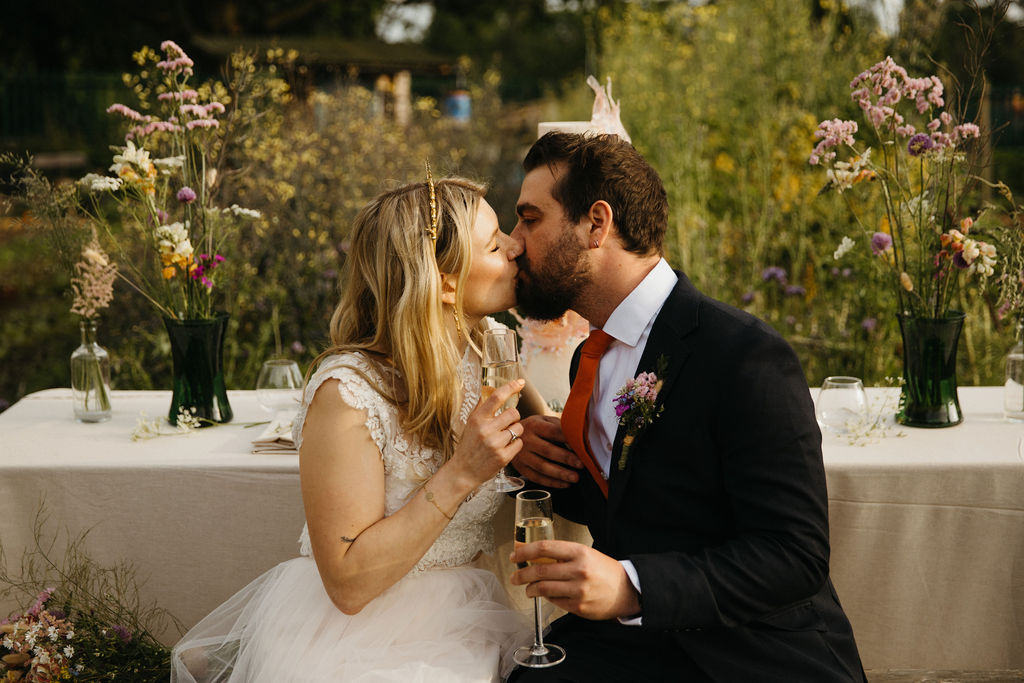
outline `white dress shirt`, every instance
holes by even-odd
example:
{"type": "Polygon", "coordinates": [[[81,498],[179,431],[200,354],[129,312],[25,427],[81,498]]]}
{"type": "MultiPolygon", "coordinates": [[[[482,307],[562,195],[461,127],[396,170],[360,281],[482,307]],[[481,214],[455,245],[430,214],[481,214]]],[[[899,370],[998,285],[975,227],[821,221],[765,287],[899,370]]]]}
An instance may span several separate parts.
{"type": "MultiPolygon", "coordinates": [[[[618,425],[614,401],[616,395],[629,378],[634,377],[655,320],[668,297],[678,282],[678,277],[665,260],[661,259],[655,267],[613,311],[602,330],[614,338],[600,361],[592,395],[588,407],[588,439],[592,454],[607,479],[610,472],[612,450],[618,425]]],[[[638,574],[630,560],[620,561],[637,592],[641,592],[638,574]]],[[[625,625],[641,625],[642,617],[618,620],[625,625]]]]}
{"type": "Polygon", "coordinates": [[[600,361],[589,405],[588,434],[589,444],[595,459],[607,478],[611,465],[611,455],[618,424],[614,401],[616,395],[629,379],[634,377],[656,317],[678,281],[678,277],[665,260],[661,259],[642,281],[616,308],[609,317],[602,330],[614,338],[600,361]]]}

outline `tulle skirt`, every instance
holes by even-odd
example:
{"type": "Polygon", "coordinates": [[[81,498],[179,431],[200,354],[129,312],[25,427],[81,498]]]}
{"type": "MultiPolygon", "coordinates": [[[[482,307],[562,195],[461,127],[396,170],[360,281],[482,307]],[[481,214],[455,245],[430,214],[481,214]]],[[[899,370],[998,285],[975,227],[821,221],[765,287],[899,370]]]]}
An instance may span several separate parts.
{"type": "Polygon", "coordinates": [[[306,556],[282,563],[253,581],[193,627],[173,649],[171,683],[314,682],[498,682],[514,665],[509,659],[516,646],[530,642],[529,620],[508,607],[502,586],[490,571],[469,567],[437,569],[406,576],[354,615],[346,615],[334,606],[324,589],[314,561],[306,556]]]}

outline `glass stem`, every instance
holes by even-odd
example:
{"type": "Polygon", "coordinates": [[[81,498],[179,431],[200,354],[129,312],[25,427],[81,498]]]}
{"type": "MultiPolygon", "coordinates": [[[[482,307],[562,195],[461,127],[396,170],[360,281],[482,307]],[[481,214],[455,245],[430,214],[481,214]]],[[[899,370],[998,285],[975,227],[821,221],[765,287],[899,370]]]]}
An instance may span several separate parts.
{"type": "Polygon", "coordinates": [[[536,655],[542,655],[547,653],[547,649],[544,645],[543,641],[542,626],[542,620],[540,606],[540,598],[535,596],[534,601],[535,623],[535,641],[533,647],[533,653],[536,655]]]}

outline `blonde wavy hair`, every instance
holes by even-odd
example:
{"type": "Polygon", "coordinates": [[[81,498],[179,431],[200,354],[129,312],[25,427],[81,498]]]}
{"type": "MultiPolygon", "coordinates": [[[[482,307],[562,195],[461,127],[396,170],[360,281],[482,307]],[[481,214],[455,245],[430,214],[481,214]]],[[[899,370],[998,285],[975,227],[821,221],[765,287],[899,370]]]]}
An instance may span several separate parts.
{"type": "Polygon", "coordinates": [[[366,377],[379,393],[399,407],[407,430],[425,446],[439,449],[447,460],[455,449],[450,426],[462,398],[461,355],[446,326],[453,314],[463,321],[463,293],[472,258],[471,232],[485,187],[467,179],[454,177],[435,181],[438,220],[436,244],[430,237],[430,197],[427,183],[410,184],[380,194],[359,212],[354,224],[340,288],[342,296],[330,322],[331,346],[312,363],[310,373],[326,356],[357,351],[379,364],[393,364],[402,386],[381,387],[366,377]],[[442,303],[442,273],[455,277],[455,306],[442,303]]]}

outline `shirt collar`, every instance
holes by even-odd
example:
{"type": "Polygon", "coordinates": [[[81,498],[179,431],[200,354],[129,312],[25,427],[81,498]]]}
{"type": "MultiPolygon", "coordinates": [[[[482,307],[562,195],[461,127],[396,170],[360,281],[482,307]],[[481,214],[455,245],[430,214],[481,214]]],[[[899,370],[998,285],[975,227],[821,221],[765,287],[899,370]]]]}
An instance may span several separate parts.
{"type": "Polygon", "coordinates": [[[635,347],[651,324],[677,283],[679,278],[663,257],[648,274],[616,308],[609,317],[603,329],[608,334],[624,344],[635,347]]]}

